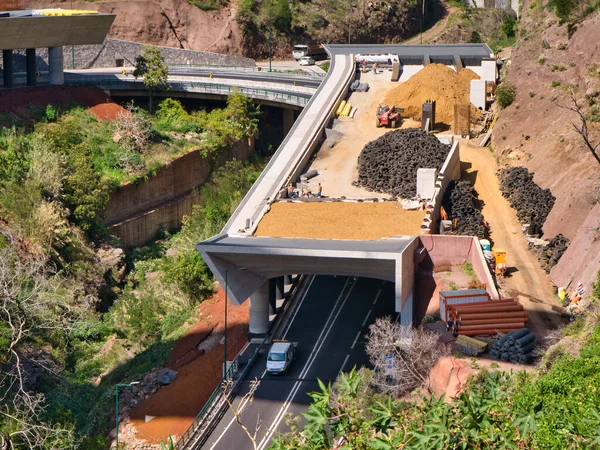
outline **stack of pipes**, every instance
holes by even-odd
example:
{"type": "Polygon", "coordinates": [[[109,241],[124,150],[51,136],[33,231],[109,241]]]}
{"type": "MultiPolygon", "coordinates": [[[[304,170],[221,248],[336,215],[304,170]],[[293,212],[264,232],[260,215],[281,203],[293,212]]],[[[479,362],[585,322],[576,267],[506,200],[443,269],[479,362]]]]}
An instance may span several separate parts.
{"type": "Polygon", "coordinates": [[[500,359],[508,362],[524,364],[530,361],[536,343],[534,334],[530,332],[527,328],[523,328],[517,331],[513,331],[508,333],[491,345],[490,350],[491,355],[496,359],[500,359]]]}
{"type": "Polygon", "coordinates": [[[523,310],[523,306],[514,299],[499,300],[447,305],[447,329],[452,332],[454,336],[463,335],[467,336],[492,335],[498,332],[505,333],[523,328],[528,320],[527,313],[523,310]]]}

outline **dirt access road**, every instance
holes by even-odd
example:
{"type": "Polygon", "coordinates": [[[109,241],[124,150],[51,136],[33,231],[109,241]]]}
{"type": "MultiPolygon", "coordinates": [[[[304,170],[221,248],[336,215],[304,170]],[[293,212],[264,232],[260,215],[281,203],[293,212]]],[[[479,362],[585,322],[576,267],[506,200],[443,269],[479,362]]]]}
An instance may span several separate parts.
{"type": "Polygon", "coordinates": [[[495,174],[498,168],[493,154],[486,148],[477,147],[461,139],[460,152],[463,178],[473,182],[480,199],[484,202],[482,212],[490,227],[492,245],[504,248],[507,253],[507,263],[510,273],[506,278],[500,279],[501,296],[517,298],[529,313],[530,322],[529,327],[536,335],[539,342],[544,338],[545,330],[557,328],[567,322],[549,277],[541,268],[536,258],[529,250],[514,209],[510,207],[509,203],[501,194],[498,181],[495,174]]]}

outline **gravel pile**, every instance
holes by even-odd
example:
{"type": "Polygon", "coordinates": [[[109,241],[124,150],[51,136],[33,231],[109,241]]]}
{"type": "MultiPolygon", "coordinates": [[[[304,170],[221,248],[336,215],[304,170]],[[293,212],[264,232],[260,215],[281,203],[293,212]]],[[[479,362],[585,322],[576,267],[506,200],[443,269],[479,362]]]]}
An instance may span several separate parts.
{"type": "Polygon", "coordinates": [[[463,179],[458,181],[451,181],[444,195],[443,204],[450,220],[458,219],[456,230],[447,234],[456,234],[461,235],[476,236],[481,239],[487,238],[488,233],[487,229],[484,225],[484,219],[480,210],[481,206],[481,202],[478,198],[478,194],[471,183],[463,179]]]}
{"type": "Polygon", "coordinates": [[[388,193],[398,197],[409,198],[416,196],[416,173],[419,168],[435,168],[440,170],[450,150],[450,146],[443,144],[434,136],[416,128],[391,131],[364,146],[358,158],[358,181],[354,184],[376,192],[388,193]]]}
{"type": "Polygon", "coordinates": [[[543,225],[555,202],[555,198],[549,189],[541,189],[533,180],[533,174],[523,167],[513,167],[502,169],[498,173],[498,177],[500,181],[500,188],[504,197],[510,200],[510,206],[517,210],[517,217],[523,223],[529,223],[533,234],[539,234],[543,225]]]}

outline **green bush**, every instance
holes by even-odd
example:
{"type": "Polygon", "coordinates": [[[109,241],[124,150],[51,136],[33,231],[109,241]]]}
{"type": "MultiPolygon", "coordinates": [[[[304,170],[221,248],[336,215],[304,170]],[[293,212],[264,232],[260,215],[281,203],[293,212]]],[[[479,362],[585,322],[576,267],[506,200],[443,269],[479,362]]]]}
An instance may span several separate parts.
{"type": "Polygon", "coordinates": [[[476,31],[472,31],[469,41],[471,43],[481,43],[483,42],[480,34],[476,31]]]}
{"type": "Polygon", "coordinates": [[[510,38],[515,36],[518,24],[516,17],[508,14],[505,14],[502,21],[501,30],[506,36],[510,38]]]}
{"type": "Polygon", "coordinates": [[[548,5],[556,14],[559,19],[563,22],[568,21],[569,17],[574,10],[577,4],[575,0],[549,0],[548,5]]]}
{"type": "Polygon", "coordinates": [[[163,278],[166,283],[175,284],[193,300],[201,301],[212,293],[212,274],[196,248],[181,254],[174,258],[167,258],[163,267],[163,278]]]}
{"type": "Polygon", "coordinates": [[[496,90],[496,95],[498,103],[502,108],[506,108],[514,102],[516,95],[516,87],[512,83],[508,82],[502,82],[496,90]]]}
{"type": "Polygon", "coordinates": [[[558,87],[562,84],[560,83],[562,82],[554,80],[556,81],[552,81],[551,86],[554,88],[558,87]]]}

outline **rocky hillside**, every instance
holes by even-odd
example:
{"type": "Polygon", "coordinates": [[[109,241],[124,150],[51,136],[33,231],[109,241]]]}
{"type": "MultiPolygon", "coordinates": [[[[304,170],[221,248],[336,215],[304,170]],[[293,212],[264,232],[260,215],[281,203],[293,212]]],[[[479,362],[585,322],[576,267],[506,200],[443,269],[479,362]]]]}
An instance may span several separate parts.
{"type": "Polygon", "coordinates": [[[596,103],[600,98],[600,73],[596,62],[600,60],[600,17],[596,11],[582,21],[577,20],[574,25],[560,24],[556,16],[537,0],[524,0],[518,41],[514,48],[507,72],[507,79],[515,85],[517,93],[515,101],[501,113],[494,129],[493,149],[500,161],[512,165],[523,165],[536,174],[534,179],[542,188],[549,188],[557,200],[544,225],[545,237],[552,237],[560,232],[573,242],[551,274],[556,286],[564,286],[572,277],[573,285],[581,281],[589,288],[600,266],[600,165],[595,159],[574,127],[582,125],[579,115],[568,108],[574,106],[571,93],[588,119],[589,137],[594,145],[600,141],[600,117],[596,103]]]}
{"type": "MultiPolygon", "coordinates": [[[[91,2],[73,2],[73,8],[99,10],[100,12],[116,14],[116,19],[109,33],[109,37],[117,39],[164,46],[236,55],[242,55],[242,36],[236,23],[236,7],[227,7],[217,11],[205,11],[193,6],[186,0],[162,0],[158,1],[140,0],[123,0],[121,1],[91,2]]],[[[11,0],[14,5],[25,8],[56,7],[70,8],[72,3],[58,0],[11,0]]]]}

